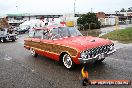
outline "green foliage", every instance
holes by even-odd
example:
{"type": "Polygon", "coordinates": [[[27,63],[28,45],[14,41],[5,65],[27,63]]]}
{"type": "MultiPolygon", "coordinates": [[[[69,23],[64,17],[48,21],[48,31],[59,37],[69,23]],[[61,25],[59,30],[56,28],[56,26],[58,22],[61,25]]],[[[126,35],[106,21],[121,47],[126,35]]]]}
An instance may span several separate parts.
{"type": "Polygon", "coordinates": [[[132,7],[131,7],[129,8],[128,8],[127,12],[132,12],[132,7]]]}
{"type": "Polygon", "coordinates": [[[130,28],[128,28],[120,30],[116,30],[100,37],[105,38],[107,38],[112,40],[116,40],[124,43],[128,43],[131,42],[132,44],[132,27],[130,28]]]}
{"type": "Polygon", "coordinates": [[[90,13],[89,11],[89,13],[81,15],[77,20],[77,23],[83,25],[84,27],[84,29],[95,29],[100,28],[100,22],[98,20],[98,18],[97,18],[95,13],[90,13]]]}
{"type": "MultiPolygon", "coordinates": [[[[131,7],[127,9],[122,8],[122,10],[121,8],[120,12],[132,12],[132,7],[131,7]]],[[[119,11],[115,11],[115,12],[119,12],[119,11]]]]}
{"type": "Polygon", "coordinates": [[[125,12],[127,11],[123,8],[119,11],[121,12],[125,12]]]}

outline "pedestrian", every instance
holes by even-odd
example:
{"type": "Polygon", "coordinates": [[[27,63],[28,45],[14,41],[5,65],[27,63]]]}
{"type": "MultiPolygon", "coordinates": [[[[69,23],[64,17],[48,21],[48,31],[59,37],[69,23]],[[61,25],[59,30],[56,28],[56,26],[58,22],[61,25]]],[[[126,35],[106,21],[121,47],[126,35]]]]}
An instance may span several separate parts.
{"type": "Polygon", "coordinates": [[[10,27],[7,32],[7,33],[12,34],[13,33],[13,29],[14,28],[10,27]]]}

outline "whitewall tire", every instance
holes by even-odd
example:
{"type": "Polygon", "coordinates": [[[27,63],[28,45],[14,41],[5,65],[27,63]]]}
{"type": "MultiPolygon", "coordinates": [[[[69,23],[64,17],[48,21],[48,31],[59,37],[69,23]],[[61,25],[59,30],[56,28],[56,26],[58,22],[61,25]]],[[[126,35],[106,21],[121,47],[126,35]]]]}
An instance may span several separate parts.
{"type": "Polygon", "coordinates": [[[37,57],[38,55],[33,48],[30,48],[31,55],[34,57],[37,57]]]}
{"type": "Polygon", "coordinates": [[[67,69],[72,70],[75,66],[75,64],[70,56],[71,55],[65,54],[63,56],[63,64],[67,69]]]}

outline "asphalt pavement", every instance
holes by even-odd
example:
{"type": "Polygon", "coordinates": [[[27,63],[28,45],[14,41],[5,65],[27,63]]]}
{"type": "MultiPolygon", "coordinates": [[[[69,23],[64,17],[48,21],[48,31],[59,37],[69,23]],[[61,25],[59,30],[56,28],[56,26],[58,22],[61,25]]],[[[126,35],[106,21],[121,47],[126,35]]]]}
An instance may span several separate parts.
{"type": "MultiPolygon", "coordinates": [[[[80,81],[81,81],[81,71],[82,65],[76,66],[76,69],[72,71],[67,70],[64,66],[59,65],[59,63],[48,58],[42,56],[38,56],[37,58],[32,57],[29,51],[24,48],[23,45],[23,40],[27,35],[25,34],[18,37],[20,38],[15,42],[11,42],[1,43],[0,41],[0,88],[83,88],[80,81]]],[[[87,65],[87,70],[89,73],[89,77],[91,80],[96,79],[125,79],[132,80],[132,44],[123,44],[116,42],[115,43],[115,44],[117,48],[117,52],[113,55],[107,58],[102,62],[104,63],[97,64],[93,64],[87,65]]],[[[90,85],[86,87],[89,88],[132,88],[132,85],[90,85]]]]}

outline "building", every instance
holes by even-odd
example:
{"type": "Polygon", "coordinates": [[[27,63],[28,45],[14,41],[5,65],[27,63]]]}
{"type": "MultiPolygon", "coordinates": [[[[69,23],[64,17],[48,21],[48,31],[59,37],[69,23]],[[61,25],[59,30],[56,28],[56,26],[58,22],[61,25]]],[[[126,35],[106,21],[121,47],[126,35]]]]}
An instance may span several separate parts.
{"type": "MultiPolygon", "coordinates": [[[[75,18],[73,13],[22,13],[20,14],[8,14],[6,15],[10,24],[12,25],[16,25],[16,26],[24,22],[24,21],[28,21],[38,19],[45,21],[51,21],[49,20],[59,19],[57,18],[61,19],[62,23],[64,21],[74,21],[75,26],[77,23],[77,19],[80,15],[81,17],[81,14],[75,14],[75,18]]],[[[102,12],[98,12],[97,14],[96,12],[96,15],[98,19],[101,23],[102,26],[109,25],[115,25],[115,18],[118,17],[119,21],[118,20],[119,24],[127,24],[132,23],[132,12],[105,12],[107,13],[102,12]]],[[[82,14],[84,14],[83,12],[82,14]]]]}
{"type": "Polygon", "coordinates": [[[97,20],[101,22],[101,26],[104,26],[105,24],[105,13],[103,12],[100,12],[96,13],[96,15],[97,18],[99,19],[97,20]]]}
{"type": "Polygon", "coordinates": [[[37,19],[51,18],[58,18],[62,16],[63,16],[63,14],[57,13],[24,13],[20,14],[7,14],[9,22],[11,20],[22,20],[27,21],[37,19]]]}
{"type": "Polygon", "coordinates": [[[63,14],[59,13],[23,13],[19,14],[7,14],[8,21],[10,25],[15,26],[17,26],[26,21],[34,20],[39,19],[45,21],[46,20],[47,21],[52,20],[56,18],[59,18],[63,16],[63,14]]]}
{"type": "Polygon", "coordinates": [[[132,12],[110,12],[108,13],[109,12],[105,13],[107,18],[109,17],[113,17],[114,16],[118,17],[119,23],[120,24],[132,24],[132,14],[131,16],[132,12]]]}

